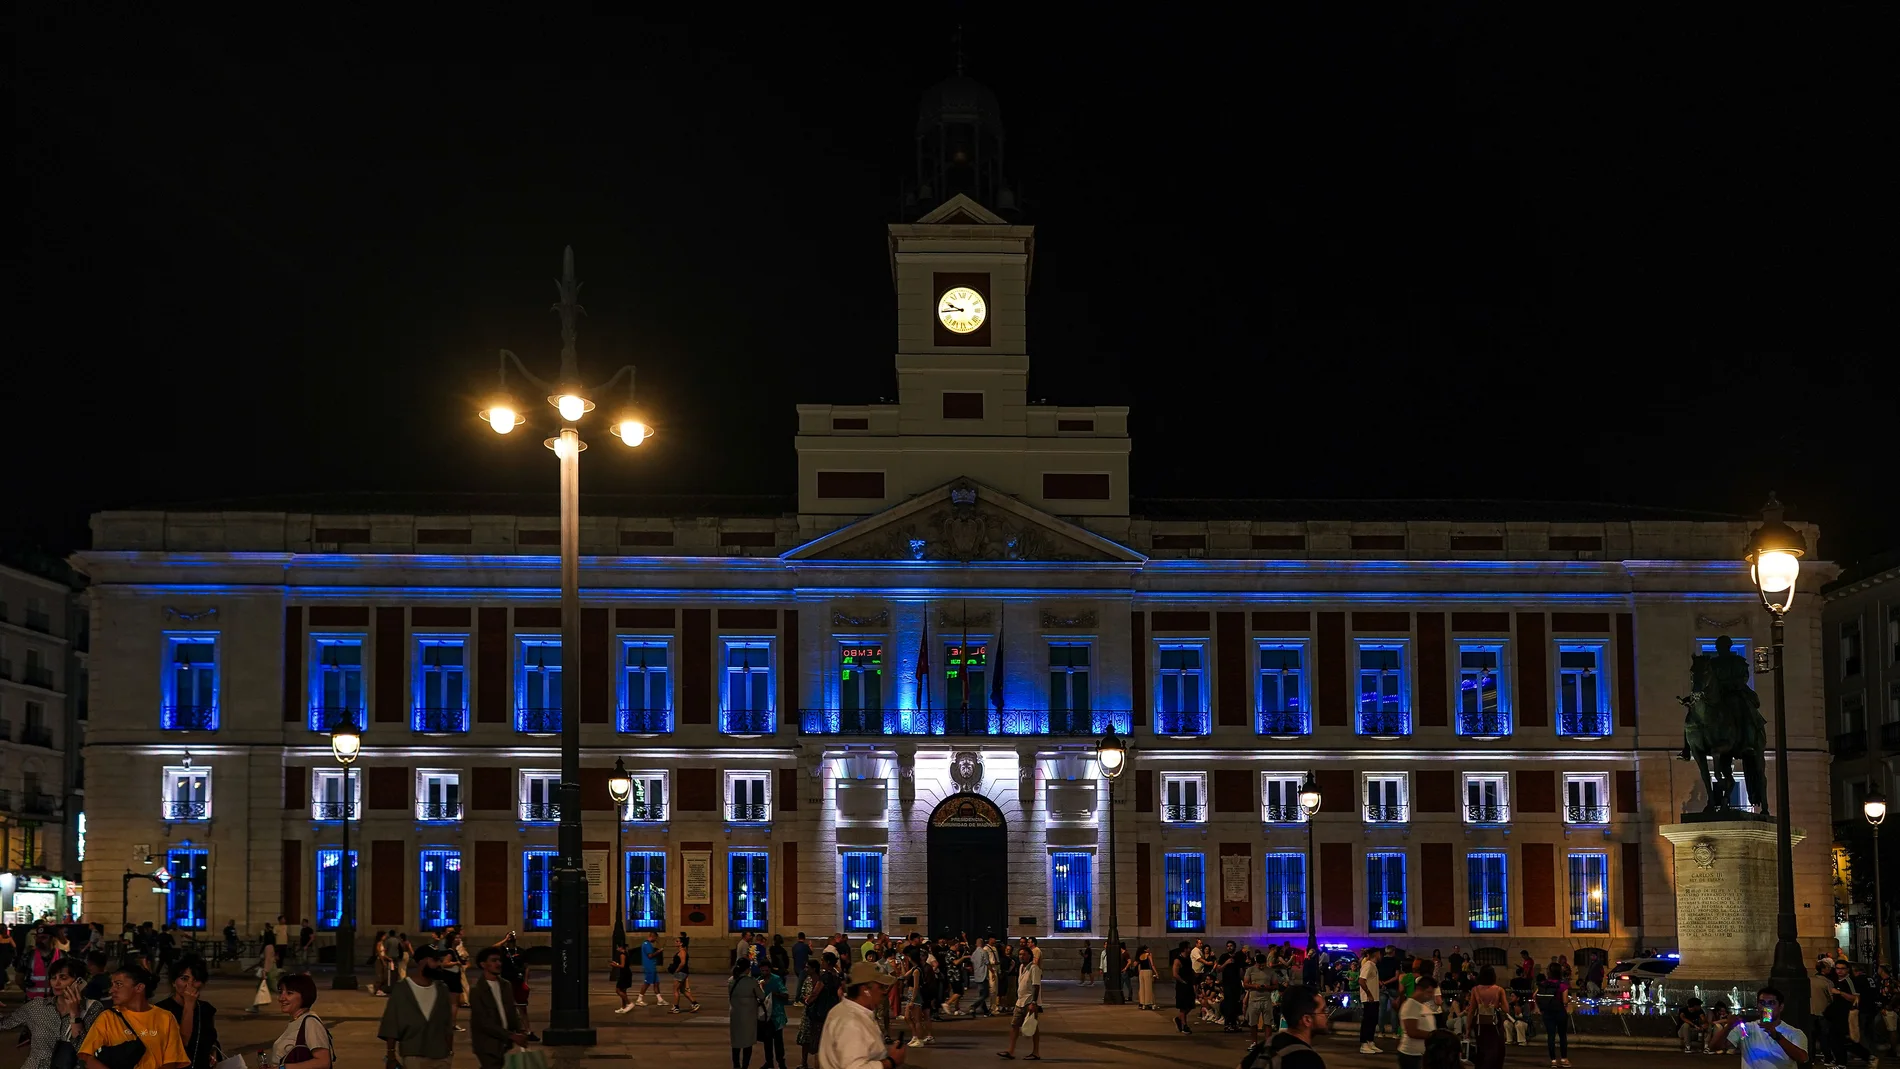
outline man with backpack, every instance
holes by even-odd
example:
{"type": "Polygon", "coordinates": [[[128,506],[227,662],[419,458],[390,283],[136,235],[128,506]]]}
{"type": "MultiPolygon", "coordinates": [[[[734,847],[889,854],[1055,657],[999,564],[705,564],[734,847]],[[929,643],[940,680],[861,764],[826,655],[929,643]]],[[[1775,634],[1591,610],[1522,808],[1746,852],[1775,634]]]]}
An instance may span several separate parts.
{"type": "Polygon", "coordinates": [[[1325,1004],[1316,990],[1303,984],[1282,989],[1280,1007],[1286,1016],[1287,1023],[1284,1029],[1273,1034],[1267,1042],[1251,1044],[1238,1069],[1325,1069],[1324,1059],[1311,1045],[1314,1034],[1330,1030],[1325,1004]]]}

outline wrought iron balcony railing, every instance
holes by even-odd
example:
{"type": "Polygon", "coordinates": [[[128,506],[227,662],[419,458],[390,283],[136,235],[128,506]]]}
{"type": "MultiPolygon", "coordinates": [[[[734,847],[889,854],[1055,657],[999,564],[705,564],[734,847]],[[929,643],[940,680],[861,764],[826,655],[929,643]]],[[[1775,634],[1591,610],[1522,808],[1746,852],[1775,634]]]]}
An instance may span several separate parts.
{"type": "Polygon", "coordinates": [[[1566,823],[1584,825],[1605,825],[1609,823],[1610,815],[1608,805],[1565,805],[1566,823]]]}
{"type": "Polygon", "coordinates": [[[347,725],[351,726],[360,733],[366,731],[368,722],[366,709],[356,706],[312,706],[309,712],[309,724],[312,731],[327,733],[333,732],[347,725]]]}
{"type": "Polygon", "coordinates": [[[169,705],[162,708],[160,729],[178,731],[205,731],[216,730],[217,708],[213,705],[169,705]]]}
{"type": "Polygon", "coordinates": [[[1271,824],[1293,824],[1306,822],[1307,817],[1297,804],[1267,804],[1262,807],[1263,822],[1271,824]]]}
{"type": "Polygon", "coordinates": [[[1311,734],[1310,716],[1304,711],[1259,711],[1256,715],[1256,734],[1277,738],[1293,738],[1304,737],[1311,734]]]}
{"type": "Polygon", "coordinates": [[[867,709],[800,710],[801,733],[861,737],[877,737],[909,733],[902,730],[901,715],[895,710],[867,709]]]}
{"type": "Polygon", "coordinates": [[[1505,824],[1509,822],[1509,810],[1507,806],[1496,804],[1468,804],[1464,807],[1465,821],[1472,824],[1505,824]]]}
{"type": "Polygon", "coordinates": [[[733,802],[726,805],[726,820],[736,823],[763,823],[769,820],[769,808],[766,803],[758,802],[741,803],[733,802]]]}
{"type": "Polygon", "coordinates": [[[674,729],[672,709],[622,706],[618,712],[617,730],[622,733],[641,735],[655,735],[671,733],[674,729]]]}
{"type": "MultiPolygon", "coordinates": [[[[966,709],[856,710],[809,708],[798,710],[799,734],[811,736],[880,737],[911,736],[1032,736],[1045,735],[1094,737],[1105,733],[1111,723],[1124,735],[1129,734],[1132,718],[1129,710],[1063,710],[998,708],[974,704],[966,709]]],[[[767,730],[728,733],[761,734],[771,732],[767,730]]]]}
{"type": "Polygon", "coordinates": [[[165,800],[161,802],[162,819],[169,822],[203,821],[209,819],[209,803],[205,801],[187,801],[165,800]]]}
{"type": "Polygon", "coordinates": [[[1211,717],[1207,712],[1198,710],[1174,711],[1156,710],[1154,714],[1154,734],[1168,736],[1201,736],[1209,733],[1211,717]]]}
{"type": "Polygon", "coordinates": [[[558,802],[525,802],[520,805],[520,819],[525,822],[539,823],[554,822],[560,820],[560,806],[558,802]]]}
{"type": "Polygon", "coordinates": [[[1561,712],[1558,718],[1558,732],[1561,736],[1583,738],[1601,738],[1611,734],[1610,715],[1606,712],[1593,712],[1561,712]]]}
{"type": "Polygon", "coordinates": [[[644,802],[630,802],[626,809],[625,821],[637,823],[655,823],[664,822],[667,818],[666,806],[661,801],[644,802]]]}
{"type": "Polygon", "coordinates": [[[1371,711],[1361,710],[1358,715],[1358,734],[1364,736],[1390,738],[1404,737],[1410,734],[1410,713],[1401,711],[1371,711]]]}
{"type": "Polygon", "coordinates": [[[1456,714],[1456,728],[1459,735],[1479,739],[1508,737],[1512,732],[1511,717],[1507,712],[1493,711],[1461,711],[1456,714]]]}
{"type": "Polygon", "coordinates": [[[562,709],[558,707],[518,707],[515,716],[515,727],[519,733],[531,735],[559,735],[562,729],[562,709]]]}
{"type": "Polygon", "coordinates": [[[1392,805],[1380,805],[1368,804],[1363,807],[1365,822],[1379,824],[1397,824],[1409,822],[1409,806],[1404,804],[1392,805]]]}
{"type": "Polygon", "coordinates": [[[465,706],[443,707],[419,707],[413,710],[413,730],[420,734],[441,735],[465,733],[469,730],[467,711],[465,706]]]}
{"type": "Polygon", "coordinates": [[[1844,758],[1860,756],[1868,750],[1867,732],[1863,729],[1832,735],[1829,742],[1829,750],[1833,755],[1844,758]]]}
{"type": "Polygon", "coordinates": [[[457,821],[462,819],[462,807],[459,801],[452,802],[418,802],[416,806],[416,818],[421,821],[457,821]]]}
{"type": "Polygon", "coordinates": [[[50,690],[55,689],[53,673],[50,668],[37,668],[30,665],[25,668],[22,681],[30,685],[50,690]]]}
{"type": "Polygon", "coordinates": [[[774,712],[769,709],[722,709],[721,714],[721,731],[726,734],[741,735],[766,735],[775,733],[776,727],[774,712]]]}
{"type": "Polygon", "coordinates": [[[1203,804],[1166,803],[1162,806],[1161,819],[1164,823],[1201,823],[1207,820],[1207,807],[1203,804]]]}
{"type": "Polygon", "coordinates": [[[30,724],[22,729],[20,740],[23,744],[50,748],[54,747],[53,736],[50,728],[42,726],[35,726],[30,724]]]}
{"type": "Polygon", "coordinates": [[[317,801],[311,804],[312,819],[318,821],[339,821],[360,819],[360,812],[356,806],[349,803],[317,801]]]}

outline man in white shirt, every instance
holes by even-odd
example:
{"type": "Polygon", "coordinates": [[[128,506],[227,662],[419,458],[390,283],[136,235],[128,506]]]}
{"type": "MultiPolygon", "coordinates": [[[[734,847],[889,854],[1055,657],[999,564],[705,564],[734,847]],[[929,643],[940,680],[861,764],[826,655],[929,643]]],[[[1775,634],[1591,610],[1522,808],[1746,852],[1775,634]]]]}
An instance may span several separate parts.
{"type": "MultiPolygon", "coordinates": [[[[1014,1059],[1016,1045],[1025,1023],[1033,1016],[1040,1013],[1039,997],[1042,974],[1040,967],[1036,964],[1031,950],[1026,947],[1020,952],[1017,979],[1017,997],[1011,1025],[1009,1047],[1001,1056],[1008,1059],[1014,1059]]],[[[1029,1056],[1039,1061],[1040,1028],[1031,1027],[1032,1049],[1029,1056]]]]}
{"type": "Polygon", "coordinates": [[[1358,993],[1361,1004],[1360,1037],[1361,1041],[1360,1054],[1377,1054],[1382,1053],[1374,1040],[1379,1019],[1380,991],[1378,968],[1379,950],[1371,947],[1362,955],[1358,978],[1358,993]]]}
{"type": "Polygon", "coordinates": [[[1740,1020],[1727,1035],[1728,1042],[1741,1053],[1744,1069],[1763,1069],[1767,1067],[1790,1069],[1809,1061],[1807,1037],[1803,1031],[1780,1020],[1784,996],[1776,989],[1764,988],[1757,992],[1757,1013],[1745,1015],[1755,1020],[1740,1020]]]}
{"type": "Polygon", "coordinates": [[[852,965],[847,981],[845,997],[829,1011],[823,1026],[818,1051],[818,1069],[896,1069],[904,1063],[906,1051],[900,1044],[885,1045],[873,1008],[884,1003],[889,977],[871,963],[859,962],[852,965]]]}
{"type": "Polygon", "coordinates": [[[990,950],[984,941],[979,939],[969,955],[971,979],[974,983],[976,995],[971,1011],[972,1015],[989,1014],[988,1001],[990,995],[989,971],[990,967],[990,950]]]}

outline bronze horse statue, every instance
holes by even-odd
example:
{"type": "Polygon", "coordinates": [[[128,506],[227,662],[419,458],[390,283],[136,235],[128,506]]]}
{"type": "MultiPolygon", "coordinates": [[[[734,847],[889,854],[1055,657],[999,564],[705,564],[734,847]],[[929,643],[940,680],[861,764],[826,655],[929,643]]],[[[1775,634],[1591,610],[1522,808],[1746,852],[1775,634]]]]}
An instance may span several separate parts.
{"type": "Polygon", "coordinates": [[[1759,812],[1766,813],[1766,789],[1764,755],[1766,744],[1765,722],[1759,711],[1759,698],[1748,685],[1748,663],[1732,650],[1732,640],[1726,635],[1717,639],[1715,654],[1696,654],[1691,665],[1692,694],[1677,699],[1686,709],[1682,758],[1695,760],[1708,798],[1703,813],[1730,809],[1735,781],[1734,762],[1740,760],[1749,799],[1759,812]]]}

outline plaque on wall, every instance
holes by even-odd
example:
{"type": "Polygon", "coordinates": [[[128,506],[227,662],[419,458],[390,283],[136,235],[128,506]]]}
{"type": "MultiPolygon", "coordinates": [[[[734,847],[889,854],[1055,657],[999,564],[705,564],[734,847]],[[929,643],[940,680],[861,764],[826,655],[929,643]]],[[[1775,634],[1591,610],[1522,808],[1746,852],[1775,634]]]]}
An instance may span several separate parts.
{"type": "Polygon", "coordinates": [[[583,865],[586,874],[589,904],[607,904],[611,902],[608,873],[610,851],[602,850],[583,850],[583,865]]]}
{"type": "Polygon", "coordinates": [[[939,807],[933,817],[933,825],[943,828],[1003,828],[1004,822],[1000,813],[992,802],[979,795],[968,795],[949,799],[939,807]]]}
{"type": "Polygon", "coordinates": [[[682,851],[682,886],[681,903],[687,905],[710,905],[712,901],[712,853],[708,851],[682,851]]]}

